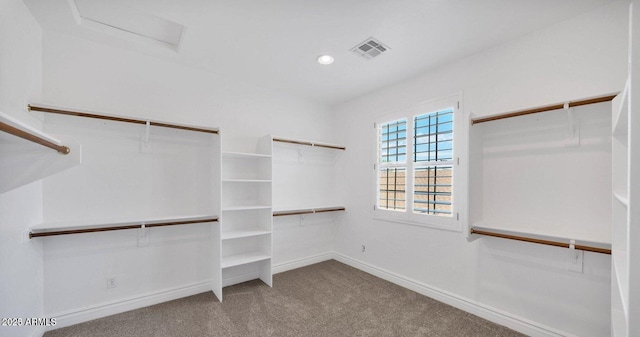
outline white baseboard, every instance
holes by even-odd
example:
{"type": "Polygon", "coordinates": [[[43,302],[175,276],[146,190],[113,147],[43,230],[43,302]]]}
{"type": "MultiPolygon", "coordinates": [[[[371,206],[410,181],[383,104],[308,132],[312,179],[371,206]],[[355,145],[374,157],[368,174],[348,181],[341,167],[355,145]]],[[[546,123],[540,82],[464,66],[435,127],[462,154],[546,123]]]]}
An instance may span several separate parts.
{"type": "Polygon", "coordinates": [[[98,305],[46,316],[56,318],[56,326],[47,327],[47,331],[56,329],[120,313],[153,305],[197,294],[213,290],[211,281],[206,281],[172,289],[167,289],[162,291],[151,293],[122,300],[105,303],[98,305]]]}
{"type": "Polygon", "coordinates": [[[509,313],[477,302],[443,290],[425,284],[381,268],[370,265],[364,262],[339,253],[333,253],[335,260],[353,267],[385,280],[452,306],[527,335],[535,337],[570,337],[575,336],[570,334],[509,313]]]}
{"type": "MultiPolygon", "coordinates": [[[[425,284],[339,253],[331,252],[290,261],[273,266],[272,271],[275,274],[317,263],[333,259],[370,274],[416,292],[517,331],[529,336],[540,337],[573,337],[573,335],[477,302],[443,290],[425,284]]],[[[39,327],[30,335],[34,337],[42,337],[45,331],[52,330],[144,307],[193,295],[212,290],[212,283],[208,281],[144,295],[123,300],[116,301],[48,316],[56,318],[56,327],[39,327]]],[[[259,274],[242,274],[223,283],[233,284],[258,278],[259,274]]]]}
{"type": "Polygon", "coordinates": [[[277,264],[272,267],[272,273],[276,274],[299,268],[329,260],[334,259],[335,255],[333,252],[324,253],[315,255],[286,262],[277,264]]]}

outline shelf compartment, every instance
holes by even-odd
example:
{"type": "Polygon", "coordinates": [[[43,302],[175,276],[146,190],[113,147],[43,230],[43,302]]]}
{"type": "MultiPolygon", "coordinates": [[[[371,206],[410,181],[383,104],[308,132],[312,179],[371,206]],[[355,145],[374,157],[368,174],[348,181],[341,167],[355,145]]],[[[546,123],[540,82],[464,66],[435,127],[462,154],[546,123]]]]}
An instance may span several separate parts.
{"type": "Polygon", "coordinates": [[[271,205],[271,192],[272,188],[270,183],[254,182],[245,182],[239,183],[235,182],[222,184],[222,208],[224,209],[238,207],[248,207],[266,205],[271,205]]]}
{"type": "Polygon", "coordinates": [[[271,155],[240,153],[223,153],[222,164],[222,172],[221,176],[223,181],[270,181],[272,178],[271,155]]]}
{"type": "MultiPolygon", "coordinates": [[[[272,286],[271,261],[270,257],[264,259],[260,259],[256,261],[250,262],[228,267],[222,269],[222,283],[223,287],[232,285],[252,280],[259,279],[263,281],[267,286],[272,286]]],[[[260,258],[256,257],[253,260],[260,258]]]]}
{"type": "Polygon", "coordinates": [[[268,208],[263,208],[247,210],[226,212],[223,213],[223,217],[221,223],[221,230],[222,234],[237,231],[245,231],[270,232],[272,228],[271,223],[272,212],[270,207],[268,208]]]}
{"type": "Polygon", "coordinates": [[[270,259],[271,256],[262,252],[251,252],[237,255],[233,255],[222,258],[221,268],[225,269],[251,263],[270,259]]]}
{"type": "MultiPolygon", "coordinates": [[[[266,259],[271,257],[271,235],[261,235],[257,236],[249,236],[239,237],[222,241],[222,257],[221,262],[222,268],[230,267],[266,259]]],[[[268,232],[264,234],[269,234],[268,232]]]]}
{"type": "Polygon", "coordinates": [[[231,230],[233,231],[222,232],[221,236],[222,240],[229,240],[241,238],[247,238],[251,237],[267,235],[271,234],[271,231],[265,230],[231,230]]]}

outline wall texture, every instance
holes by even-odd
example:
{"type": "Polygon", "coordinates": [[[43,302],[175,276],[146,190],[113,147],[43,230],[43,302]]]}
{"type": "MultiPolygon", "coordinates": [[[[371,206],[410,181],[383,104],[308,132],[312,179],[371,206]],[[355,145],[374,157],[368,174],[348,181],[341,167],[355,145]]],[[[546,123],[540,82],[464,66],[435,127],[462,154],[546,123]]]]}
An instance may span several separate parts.
{"type": "MultiPolygon", "coordinates": [[[[274,252],[276,262],[283,263],[331,251],[331,243],[341,258],[440,294],[457,304],[466,303],[473,308],[506,318],[503,324],[519,327],[531,325],[530,334],[609,335],[610,257],[586,253],[582,275],[567,271],[565,250],[485,238],[469,242],[465,233],[445,231],[374,220],[371,213],[374,189],[372,165],[375,146],[371,124],[378,116],[428,100],[462,92],[465,114],[485,115],[619,91],[625,83],[627,43],[627,5],[623,0],[481,53],[441,67],[331,109],[286,94],[257,87],[139,53],[109,47],[51,32],[43,33],[20,0],[3,0],[0,15],[0,107],[2,111],[39,126],[42,116],[21,112],[26,101],[37,101],[65,107],[220,128],[223,151],[253,151],[257,139],[267,134],[343,144],[349,152],[339,157],[337,174],[339,193],[348,210],[341,218],[336,234],[331,226],[301,228],[291,221],[274,224],[274,242],[292,242],[319,239],[302,248],[285,246],[288,251],[274,252]]],[[[167,282],[155,279],[156,275],[171,275],[183,261],[172,259],[174,250],[187,247],[199,266],[206,265],[207,249],[206,227],[198,226],[179,233],[168,230],[145,251],[135,248],[135,238],[108,235],[81,241],[68,238],[41,242],[34,240],[22,243],[22,235],[28,227],[49,219],[64,220],[63,214],[52,212],[53,201],[65,193],[45,180],[0,195],[0,265],[3,270],[0,293],[3,317],[66,314],[96,312],[106,307],[123,309],[135,307],[143,297],[178,289],[196,289],[210,278],[205,266],[167,282]],[[121,282],[116,290],[106,288],[105,275],[116,272],[121,282]],[[129,276],[148,271],[148,283],[129,276]],[[175,234],[187,239],[175,245],[175,234]],[[92,266],[84,270],[76,265],[92,266]],[[43,278],[47,290],[43,295],[43,278]]],[[[2,335],[19,336],[38,333],[37,329],[25,327],[1,331],[2,335]]],[[[292,201],[278,196],[281,205],[297,205],[292,201]]],[[[462,213],[462,221],[468,223],[472,215],[462,213]]],[[[85,208],[83,214],[91,214],[92,208],[85,208]]],[[[77,316],[78,322],[90,316],[77,316]]],[[[123,167],[114,161],[114,168],[123,167]]]]}
{"type": "MultiPolygon", "coordinates": [[[[56,106],[193,125],[219,128],[222,151],[255,152],[258,139],[269,134],[286,138],[307,139],[331,143],[336,142],[330,112],[326,107],[282,93],[245,84],[207,72],[131,51],[106,46],[52,32],[45,32],[43,47],[43,102],[56,106]]],[[[68,324],[177,296],[205,291],[212,274],[208,263],[213,243],[207,225],[152,230],[149,247],[136,247],[136,233],[113,233],[85,235],[82,239],[74,236],[46,239],[44,246],[45,312],[65,317],[62,323],[68,324]],[[106,289],[107,277],[117,277],[117,288],[106,289]]],[[[145,174],[127,162],[141,160],[135,142],[142,136],[124,126],[105,125],[113,135],[119,129],[125,145],[113,144],[113,152],[126,148],[122,157],[109,152],[111,147],[98,133],[102,126],[78,121],[45,116],[45,128],[75,137],[85,145],[82,165],[43,181],[44,221],[87,220],[125,217],[162,215],[166,216],[198,213],[207,210],[207,202],[214,203],[216,193],[208,194],[201,187],[211,183],[197,181],[197,174],[189,174],[185,167],[194,166],[200,172],[198,161],[169,154],[170,158],[155,157],[143,167],[148,177],[164,176],[173,177],[175,181],[148,186],[133,177],[145,178],[145,174]],[[154,190],[141,193],[136,187],[154,190]]],[[[274,242],[307,242],[301,250],[279,244],[274,246],[274,267],[330,253],[334,226],[314,223],[293,223],[281,221],[274,224],[274,242]]],[[[280,194],[275,208],[291,206],[306,195],[280,194]]],[[[287,187],[282,175],[275,175],[274,191],[287,187]]],[[[161,153],[162,149],[151,149],[151,156],[161,153]]],[[[195,141],[185,137],[184,142],[195,141]]],[[[288,158],[275,158],[280,162],[288,158]]]]}
{"type": "MultiPolygon", "coordinates": [[[[41,243],[36,240],[24,240],[27,228],[42,221],[42,185],[38,181],[0,194],[0,304],[0,317],[9,318],[43,317],[43,284],[41,243]]],[[[25,112],[25,102],[31,99],[40,99],[42,86],[41,73],[42,36],[40,28],[22,2],[18,0],[9,0],[0,2],[0,111],[35,127],[40,127],[40,121],[25,112]]],[[[28,336],[41,334],[45,327],[34,326],[8,327],[1,326],[0,331],[1,336],[28,336]]],[[[24,141],[3,133],[0,142],[10,144],[24,141]]],[[[11,160],[3,155],[0,160],[11,160]]],[[[41,150],[34,146],[36,152],[41,150]]]]}
{"type": "MultiPolygon", "coordinates": [[[[525,332],[536,335],[563,334],[585,336],[609,335],[610,323],[610,256],[585,253],[583,274],[567,271],[567,251],[563,249],[488,238],[483,238],[469,242],[466,233],[438,230],[373,219],[375,180],[372,165],[375,160],[375,143],[373,121],[379,116],[414,106],[423,101],[462,93],[464,114],[487,115],[616,92],[623,88],[626,76],[628,3],[617,2],[470,57],[446,65],[337,107],[334,112],[350,155],[343,158],[341,164],[343,193],[348,211],[337,233],[334,248],[344,260],[367,267],[401,283],[412,285],[426,293],[437,294],[453,303],[492,317],[502,317],[504,324],[521,329],[529,325],[525,332]],[[361,245],[366,245],[366,252],[361,251],[361,245]]],[[[471,172],[471,202],[479,204],[473,211],[482,214],[482,172],[471,172]]],[[[596,171],[588,173],[608,179],[610,172],[608,165],[597,165],[596,171]]],[[[465,228],[474,215],[464,211],[460,216],[465,228]]],[[[537,206],[537,201],[525,195],[519,202],[537,206]]],[[[476,152],[483,149],[472,143],[470,147],[476,152]]],[[[568,171],[583,169],[575,164],[568,171]]],[[[462,160],[467,160],[468,153],[461,153],[462,160]]],[[[599,158],[608,158],[605,149],[599,158]]]]}

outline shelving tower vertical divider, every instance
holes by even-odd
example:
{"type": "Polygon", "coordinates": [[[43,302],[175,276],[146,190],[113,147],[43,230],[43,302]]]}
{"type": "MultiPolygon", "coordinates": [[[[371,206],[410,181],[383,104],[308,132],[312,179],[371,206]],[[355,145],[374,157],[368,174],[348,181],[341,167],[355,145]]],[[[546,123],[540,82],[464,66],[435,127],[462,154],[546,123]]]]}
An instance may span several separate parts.
{"type": "Polygon", "coordinates": [[[640,194],[640,185],[635,181],[640,161],[636,147],[640,142],[640,121],[638,117],[640,98],[640,63],[637,58],[640,54],[640,43],[637,38],[640,34],[640,2],[633,0],[629,6],[629,44],[627,81],[624,89],[613,101],[612,128],[612,229],[611,314],[611,335],[617,337],[640,336],[640,323],[637,319],[640,309],[640,293],[638,285],[640,281],[640,271],[637,267],[640,256],[638,241],[640,235],[638,203],[635,197],[640,194]]]}
{"type": "Polygon", "coordinates": [[[630,223],[628,211],[629,205],[629,139],[628,135],[629,117],[629,81],[625,88],[612,102],[612,209],[612,280],[611,295],[612,317],[612,336],[629,336],[628,328],[629,316],[629,247],[628,236],[630,223]]]}
{"type": "Polygon", "coordinates": [[[221,202],[221,186],[222,154],[221,145],[222,141],[220,136],[218,134],[217,140],[214,144],[212,158],[213,156],[212,171],[212,184],[213,206],[218,216],[218,221],[212,228],[212,243],[211,260],[213,261],[212,266],[212,290],[219,301],[222,301],[222,281],[221,258],[221,202]]]}
{"type": "Polygon", "coordinates": [[[220,205],[221,212],[218,231],[214,236],[219,247],[214,248],[214,292],[221,302],[223,298],[222,288],[231,285],[255,279],[259,279],[267,285],[272,287],[272,147],[271,136],[266,136],[259,140],[256,151],[252,153],[238,152],[221,152],[220,183],[221,190],[220,205]]]}

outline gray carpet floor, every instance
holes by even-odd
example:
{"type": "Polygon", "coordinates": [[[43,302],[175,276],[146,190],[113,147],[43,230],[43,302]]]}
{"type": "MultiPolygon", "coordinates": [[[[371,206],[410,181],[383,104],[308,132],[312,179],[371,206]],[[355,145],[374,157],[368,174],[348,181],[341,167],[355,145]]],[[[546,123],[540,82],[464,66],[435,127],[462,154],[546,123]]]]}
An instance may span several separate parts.
{"type": "Polygon", "coordinates": [[[209,336],[437,336],[524,336],[514,331],[416,293],[333,260],[274,275],[274,287],[270,288],[260,281],[252,281],[224,288],[224,302],[219,303],[212,292],[208,292],[79,324],[45,333],[45,337],[90,337],[151,336],[157,337],[182,336],[204,337],[209,336]]]}

